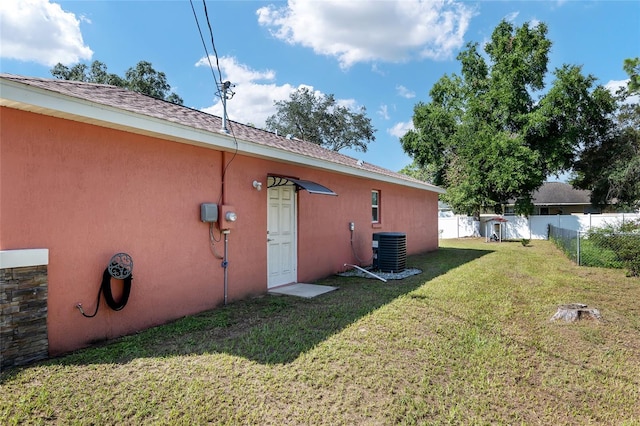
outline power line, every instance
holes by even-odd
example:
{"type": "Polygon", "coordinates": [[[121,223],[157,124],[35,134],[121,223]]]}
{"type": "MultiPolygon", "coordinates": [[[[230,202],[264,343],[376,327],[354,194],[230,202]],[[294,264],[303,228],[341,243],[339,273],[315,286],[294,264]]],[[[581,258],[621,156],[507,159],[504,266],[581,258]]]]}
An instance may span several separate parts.
{"type": "Polygon", "coordinates": [[[230,88],[234,86],[228,81],[223,82],[219,61],[219,56],[215,44],[212,27],[210,21],[206,4],[206,0],[203,0],[203,6],[207,25],[209,30],[210,38],[216,62],[216,67],[219,79],[217,79],[215,73],[207,47],[197,16],[193,3],[193,0],[190,0],[190,3],[205,52],[209,66],[217,88],[216,95],[221,99],[223,107],[223,125],[222,129],[224,132],[228,132],[226,125],[228,118],[226,106],[226,101],[231,99],[235,93],[230,88]]]}
{"type": "Polygon", "coordinates": [[[203,3],[206,21],[208,26],[210,35],[211,41],[212,46],[216,60],[216,66],[220,78],[219,79],[221,85],[223,84],[222,79],[222,77],[219,64],[219,59],[214,40],[213,33],[207,10],[206,2],[207,1],[203,0],[203,3]]]}
{"type": "MultiPolygon", "coordinates": [[[[213,78],[217,88],[216,95],[220,97],[223,105],[223,131],[228,133],[227,126],[228,117],[226,105],[226,101],[232,98],[235,93],[229,89],[234,86],[229,81],[223,82],[219,61],[219,58],[215,44],[211,25],[205,0],[203,0],[203,4],[205,16],[210,35],[211,42],[216,62],[219,80],[216,76],[207,47],[192,0],[190,0],[190,3],[201,39],[213,78]]],[[[219,205],[223,197],[225,176],[228,168],[235,158],[238,152],[238,143],[232,126],[228,126],[231,128],[231,134],[233,138],[235,147],[231,158],[223,168],[222,177],[220,198],[218,203],[219,205]]]]}
{"type": "Polygon", "coordinates": [[[199,22],[193,3],[193,0],[190,0],[190,3],[194,17],[202,43],[209,65],[215,83],[218,90],[215,94],[219,94],[219,89],[222,84],[222,78],[219,63],[217,51],[214,44],[213,35],[207,12],[205,0],[203,1],[207,22],[211,36],[211,40],[213,47],[214,52],[216,59],[216,66],[220,77],[219,80],[216,77],[210,55],[208,51],[207,47],[199,22]]]}

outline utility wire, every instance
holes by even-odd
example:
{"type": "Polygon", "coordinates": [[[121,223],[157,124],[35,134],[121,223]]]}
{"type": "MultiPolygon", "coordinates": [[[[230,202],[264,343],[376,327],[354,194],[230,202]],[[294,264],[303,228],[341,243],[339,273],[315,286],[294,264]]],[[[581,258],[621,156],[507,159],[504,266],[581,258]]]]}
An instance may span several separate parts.
{"type": "MultiPolygon", "coordinates": [[[[193,0],[190,0],[190,4],[192,9],[198,30],[205,52],[213,78],[217,88],[216,95],[220,97],[224,105],[227,99],[222,100],[222,96],[226,96],[226,91],[223,87],[225,83],[223,81],[219,61],[218,53],[215,45],[213,33],[205,0],[203,0],[203,4],[206,21],[209,31],[212,46],[216,62],[216,67],[219,79],[217,78],[215,72],[199,22],[195,8],[193,4],[193,0]]],[[[230,124],[226,108],[223,108],[223,118],[230,128],[235,145],[235,149],[231,158],[224,167],[222,175],[222,185],[224,188],[224,181],[227,169],[236,156],[238,151],[238,143],[233,128],[230,124]]],[[[220,204],[223,192],[221,190],[220,198],[218,204],[220,204]]]]}
{"type": "MultiPolygon", "coordinates": [[[[206,20],[210,35],[213,50],[216,61],[216,68],[217,68],[220,81],[218,96],[222,99],[223,105],[226,104],[226,91],[223,87],[226,83],[222,81],[222,77],[219,62],[219,58],[215,44],[211,25],[205,0],[203,0],[204,11],[206,20]],[[221,98],[225,96],[225,100],[221,98]]],[[[229,123],[229,119],[226,108],[223,108],[223,118],[227,124],[231,128],[231,132],[235,145],[235,149],[233,155],[224,167],[222,175],[222,184],[224,185],[227,170],[232,161],[234,160],[238,151],[238,143],[232,128],[229,123]]],[[[222,198],[222,194],[221,192],[220,198],[222,198]]]]}
{"type": "MultiPolygon", "coordinates": [[[[217,66],[220,77],[219,82],[216,76],[207,47],[199,22],[193,3],[193,0],[190,0],[190,3],[194,17],[198,30],[205,52],[213,78],[217,89],[221,86],[222,82],[222,78],[217,60],[217,52],[214,44],[214,50],[216,58],[217,66]]],[[[210,24],[209,27],[211,34],[211,39],[213,44],[213,37],[210,24]]],[[[206,2],[205,4],[205,16],[206,14],[206,2]]],[[[209,22],[208,19],[208,14],[207,17],[207,22],[209,22]]],[[[216,94],[220,93],[218,91],[216,94]]]]}
{"type": "Polygon", "coordinates": [[[219,64],[219,59],[214,40],[213,33],[210,22],[207,9],[206,2],[207,1],[203,0],[203,3],[206,21],[208,26],[211,40],[211,42],[216,60],[216,67],[218,71],[220,84],[224,84],[222,82],[222,77],[219,64]]]}

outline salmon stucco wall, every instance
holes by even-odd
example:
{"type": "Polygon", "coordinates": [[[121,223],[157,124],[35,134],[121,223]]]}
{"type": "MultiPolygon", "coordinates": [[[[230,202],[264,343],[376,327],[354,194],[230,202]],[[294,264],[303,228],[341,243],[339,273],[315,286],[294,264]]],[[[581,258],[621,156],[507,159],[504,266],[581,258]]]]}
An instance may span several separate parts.
{"type": "MultiPolygon", "coordinates": [[[[255,179],[266,185],[268,175],[282,175],[317,182],[333,190],[338,196],[311,194],[304,190],[298,191],[297,204],[298,282],[309,282],[345,270],[344,264],[370,265],[372,258],[372,234],[376,232],[401,232],[407,234],[407,253],[412,254],[438,249],[437,210],[437,193],[319,170],[311,169],[297,165],[254,159],[243,158],[241,167],[230,167],[231,174],[241,185],[226,192],[230,204],[239,204],[235,201],[246,197],[247,189],[255,179]],[[381,221],[377,224],[371,224],[371,190],[380,190],[381,203],[380,207],[381,221]],[[351,242],[350,222],[354,222],[353,248],[351,242]]],[[[266,215],[267,193],[263,190],[258,197],[262,200],[258,205],[252,205],[252,211],[246,212],[239,211],[238,237],[258,242],[248,253],[254,253],[259,249],[262,256],[266,256],[266,215]],[[245,238],[245,218],[260,226],[252,226],[245,238]]],[[[253,199],[257,194],[250,194],[253,199]]]]}
{"type": "MultiPolygon", "coordinates": [[[[400,232],[406,234],[408,254],[435,250],[438,246],[437,227],[437,194],[416,189],[362,179],[352,179],[340,181],[340,175],[328,180],[339,195],[335,205],[316,209],[314,206],[318,197],[304,192],[299,195],[300,212],[299,217],[299,250],[300,254],[310,252],[316,256],[302,259],[302,254],[299,280],[304,280],[312,276],[327,275],[344,269],[344,264],[349,263],[363,266],[372,264],[372,234],[378,232],[400,232]],[[380,223],[371,224],[371,190],[378,190],[380,194],[380,223]],[[353,249],[350,243],[349,221],[355,224],[353,235],[353,249]],[[321,263],[314,259],[323,259],[321,263]]],[[[318,180],[322,183],[322,177],[318,176],[318,180]]]]}
{"type": "MultiPolygon", "coordinates": [[[[222,153],[89,125],[3,108],[1,116],[2,141],[1,172],[0,240],[2,249],[33,248],[48,248],[50,253],[49,274],[48,325],[50,354],[57,354],[101,340],[128,333],[218,305],[223,296],[223,270],[209,248],[209,225],[200,221],[200,202],[216,202],[220,198],[222,153]],[[134,261],[133,282],[128,305],[121,311],[112,311],[102,301],[97,317],[89,319],[82,316],[76,306],[80,302],[87,313],[93,313],[103,271],[112,255],[119,252],[127,252],[134,261]]],[[[250,263],[242,272],[249,278],[256,275],[256,269],[250,263]]],[[[254,292],[262,288],[258,280],[254,292]]]]}
{"type": "MultiPolygon", "coordinates": [[[[224,251],[224,237],[215,226],[211,242],[209,224],[200,221],[200,203],[221,203],[233,206],[239,217],[228,235],[227,299],[231,301],[267,291],[267,191],[252,188],[254,179],[266,186],[268,174],[279,174],[315,181],[334,190],[339,196],[315,195],[300,190],[297,197],[297,228],[298,282],[311,282],[344,269],[344,263],[370,264],[372,232],[406,232],[409,254],[437,249],[437,193],[295,165],[218,151],[3,107],[0,111],[0,249],[49,248],[48,326],[50,355],[55,355],[221,305],[224,301],[224,270],[220,257],[224,251]],[[102,300],[96,317],[84,318],[76,306],[81,303],[86,313],[93,313],[103,272],[111,256],[120,251],[130,254],[134,263],[132,290],[127,306],[120,311],[111,311],[102,300]],[[371,224],[371,189],[381,191],[381,224],[371,224]],[[349,222],[355,222],[352,249],[349,222]]],[[[122,284],[114,282],[114,291],[122,284]]]]}

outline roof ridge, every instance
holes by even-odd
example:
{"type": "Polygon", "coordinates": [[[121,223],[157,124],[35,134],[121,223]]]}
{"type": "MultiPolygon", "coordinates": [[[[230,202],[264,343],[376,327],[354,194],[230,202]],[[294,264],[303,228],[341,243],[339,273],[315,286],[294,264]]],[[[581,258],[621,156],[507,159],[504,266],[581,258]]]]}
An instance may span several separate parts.
{"type": "MultiPolygon", "coordinates": [[[[222,118],[204,111],[187,106],[175,104],[168,101],[150,96],[113,85],[52,78],[31,77],[0,73],[0,78],[17,82],[90,102],[179,124],[204,131],[217,132],[222,126],[222,118]]],[[[430,187],[437,192],[444,191],[434,185],[371,163],[361,161],[353,157],[327,148],[309,141],[279,135],[274,132],[232,120],[226,120],[232,131],[232,136],[245,141],[327,162],[339,166],[346,166],[353,169],[397,179],[430,187]]]]}
{"type": "MultiPolygon", "coordinates": [[[[67,80],[59,78],[53,77],[31,77],[18,75],[7,73],[0,73],[0,78],[7,78],[15,80],[26,81],[54,82],[58,84],[81,85],[88,85],[101,86],[120,89],[125,90],[129,90],[118,86],[103,83],[89,82],[78,80],[67,80]]],[[[138,94],[145,95],[140,93],[138,94]]]]}

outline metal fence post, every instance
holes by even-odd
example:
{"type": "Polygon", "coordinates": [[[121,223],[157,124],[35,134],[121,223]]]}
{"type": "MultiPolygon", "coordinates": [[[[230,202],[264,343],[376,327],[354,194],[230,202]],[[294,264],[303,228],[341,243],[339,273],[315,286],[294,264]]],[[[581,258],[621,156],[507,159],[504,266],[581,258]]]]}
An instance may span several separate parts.
{"type": "Polygon", "coordinates": [[[580,236],[581,232],[579,231],[577,231],[577,265],[580,266],[580,236]]]}

